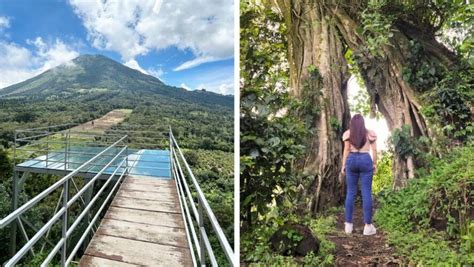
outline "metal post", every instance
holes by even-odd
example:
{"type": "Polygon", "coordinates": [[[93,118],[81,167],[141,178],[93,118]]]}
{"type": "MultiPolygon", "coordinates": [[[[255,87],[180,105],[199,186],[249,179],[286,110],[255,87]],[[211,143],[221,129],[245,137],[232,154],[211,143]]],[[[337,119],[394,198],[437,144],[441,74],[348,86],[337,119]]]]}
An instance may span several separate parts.
{"type": "MultiPolygon", "coordinates": [[[[89,204],[91,200],[93,194],[94,182],[92,182],[92,185],[86,190],[84,198],[84,207],[87,207],[89,204]]],[[[88,211],[85,216],[85,221],[89,224],[91,220],[91,216],[90,211],[88,211]]],[[[89,242],[89,237],[87,236],[84,241],[83,245],[84,251],[87,247],[89,242]]],[[[91,179],[87,179],[86,177],[85,181],[85,185],[89,183],[91,179]]]]}
{"type": "Polygon", "coordinates": [[[67,170],[67,166],[69,161],[70,142],[70,129],[69,127],[67,134],[66,143],[66,147],[65,164],[65,170],[67,170]]]}
{"type": "Polygon", "coordinates": [[[13,154],[13,164],[15,167],[16,163],[16,154],[17,138],[17,131],[15,131],[14,135],[14,139],[13,154]]]}
{"type": "MultiPolygon", "coordinates": [[[[19,193],[22,191],[23,185],[29,173],[24,171],[20,179],[19,172],[14,171],[13,182],[13,191],[12,207],[13,211],[17,209],[18,207],[19,197],[19,193]]],[[[16,252],[16,239],[17,225],[21,224],[21,221],[17,220],[16,220],[12,222],[11,237],[11,249],[12,257],[16,252]]],[[[22,225],[19,226],[22,227],[22,225]]]]}
{"type": "Polygon", "coordinates": [[[128,145],[127,143],[126,152],[126,167],[125,171],[127,172],[126,174],[130,173],[129,172],[129,168],[128,170],[129,166],[129,154],[128,145]]]}
{"type": "MultiPolygon", "coordinates": [[[[63,194],[63,189],[60,194],[59,198],[54,211],[53,214],[56,214],[61,204],[61,202],[63,194]]],[[[47,232],[45,238],[47,240],[51,231],[51,227],[47,232]]],[[[46,243],[44,243],[41,248],[40,253],[42,253],[46,245],[46,243]]]]}
{"type": "Polygon", "coordinates": [[[62,205],[65,210],[64,214],[62,216],[62,223],[63,221],[62,230],[62,237],[64,241],[63,243],[61,257],[61,266],[64,267],[66,266],[67,252],[67,238],[68,218],[68,212],[67,207],[69,191],[69,180],[64,181],[63,194],[63,201],[62,205]]]}
{"type": "Polygon", "coordinates": [[[175,179],[176,182],[176,177],[174,177],[174,174],[172,170],[173,170],[173,151],[172,134],[172,130],[170,125],[169,130],[169,143],[170,159],[170,166],[171,177],[175,179]]]}
{"type": "Polygon", "coordinates": [[[64,146],[65,144],[64,151],[64,170],[66,170],[67,160],[67,145],[68,141],[66,140],[68,140],[67,133],[65,133],[64,146]]]}
{"type": "Polygon", "coordinates": [[[204,229],[205,232],[204,224],[203,207],[201,197],[198,197],[198,209],[199,223],[198,221],[199,227],[199,233],[200,253],[200,262],[201,266],[206,266],[205,263],[205,244],[203,234],[202,234],[204,229]]]}
{"type": "MultiPolygon", "coordinates": [[[[10,246],[10,257],[13,257],[16,253],[16,240],[17,224],[17,220],[13,221],[12,221],[11,225],[10,246]]],[[[18,172],[14,171],[13,177],[12,180],[12,190],[13,194],[12,205],[12,211],[16,210],[18,206],[18,188],[17,184],[18,176],[18,172]]]]}
{"type": "MultiPolygon", "coordinates": [[[[13,195],[12,204],[12,211],[16,210],[18,206],[18,190],[17,186],[18,172],[14,171],[12,179],[12,191],[13,195]]],[[[16,240],[17,224],[16,220],[14,221],[13,221],[11,226],[10,245],[10,256],[12,257],[16,252],[16,240]]],[[[13,158],[13,167],[15,167],[16,163],[16,155],[17,135],[17,131],[15,131],[14,136],[13,158]]]]}
{"type": "MultiPolygon", "coordinates": [[[[30,240],[23,225],[22,221],[20,217],[18,217],[17,220],[24,237],[27,243],[30,240]]],[[[35,256],[35,253],[33,248],[34,247],[30,248],[30,253],[31,251],[32,256],[35,256]]]]}
{"type": "Polygon", "coordinates": [[[48,168],[49,151],[49,131],[48,134],[46,137],[46,168],[48,168]]]}
{"type": "Polygon", "coordinates": [[[70,141],[71,137],[71,128],[69,128],[68,131],[68,157],[67,161],[69,164],[70,151],[71,143],[71,139],[70,141]]]}
{"type": "Polygon", "coordinates": [[[29,172],[23,172],[23,173],[20,179],[17,180],[17,189],[18,195],[19,197],[19,193],[23,190],[23,186],[29,174],[29,172]]]}

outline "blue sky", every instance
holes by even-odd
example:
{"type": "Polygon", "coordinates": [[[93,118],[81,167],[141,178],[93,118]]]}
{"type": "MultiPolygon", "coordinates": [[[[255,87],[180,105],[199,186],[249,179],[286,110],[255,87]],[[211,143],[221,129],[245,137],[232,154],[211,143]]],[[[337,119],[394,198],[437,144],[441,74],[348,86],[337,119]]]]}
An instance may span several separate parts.
{"type": "Polygon", "coordinates": [[[66,62],[81,54],[102,54],[126,65],[157,77],[168,84],[193,90],[202,88],[224,94],[233,94],[234,49],[233,30],[233,0],[216,1],[212,0],[198,2],[183,0],[166,1],[158,0],[98,1],[86,0],[0,0],[0,57],[4,62],[0,66],[0,88],[28,79],[50,68],[66,62]]]}

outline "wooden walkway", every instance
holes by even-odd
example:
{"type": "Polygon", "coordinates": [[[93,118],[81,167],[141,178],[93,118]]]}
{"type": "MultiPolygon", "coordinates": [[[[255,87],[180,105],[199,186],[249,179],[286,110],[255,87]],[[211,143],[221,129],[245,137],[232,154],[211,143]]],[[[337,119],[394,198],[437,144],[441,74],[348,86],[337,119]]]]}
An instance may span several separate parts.
{"type": "Polygon", "coordinates": [[[80,262],[80,266],[192,266],[192,261],[175,183],[172,179],[165,180],[141,176],[128,176],[117,193],[98,229],[88,246],[80,262]]]}

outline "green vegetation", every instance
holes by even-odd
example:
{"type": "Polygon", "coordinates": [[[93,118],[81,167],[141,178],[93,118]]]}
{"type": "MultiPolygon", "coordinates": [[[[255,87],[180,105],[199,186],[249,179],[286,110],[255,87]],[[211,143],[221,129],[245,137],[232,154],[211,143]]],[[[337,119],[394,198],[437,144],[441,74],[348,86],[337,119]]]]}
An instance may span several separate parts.
{"type": "MultiPolygon", "coordinates": [[[[233,115],[232,110],[227,107],[222,107],[221,111],[218,107],[203,107],[196,104],[192,105],[181,103],[178,108],[168,105],[153,104],[151,101],[150,103],[139,104],[130,115],[121,123],[123,129],[127,129],[127,125],[139,125],[144,129],[167,133],[171,127],[174,135],[180,145],[185,148],[193,149],[216,150],[231,152],[233,151],[233,115]]],[[[112,129],[121,129],[120,124],[112,129]]],[[[137,133],[133,136],[141,137],[137,133]]]]}
{"type": "Polygon", "coordinates": [[[276,14],[261,7],[251,7],[243,3],[241,7],[242,17],[241,34],[242,50],[247,52],[241,54],[241,76],[244,82],[241,92],[241,140],[240,144],[241,162],[241,215],[246,227],[251,227],[259,221],[269,210],[268,204],[275,200],[280,204],[284,199],[279,197],[278,191],[296,187],[296,175],[292,170],[291,165],[294,159],[304,151],[301,143],[304,127],[303,123],[295,114],[295,108],[285,109],[297,105],[285,90],[288,81],[284,78],[288,69],[284,64],[285,41],[283,35],[279,32],[285,29],[279,29],[281,19],[276,14]],[[254,47],[259,49],[250,49],[254,47]]]}
{"type": "Polygon", "coordinates": [[[254,231],[241,233],[241,260],[248,263],[251,266],[298,266],[302,265],[307,266],[331,266],[335,263],[333,254],[335,247],[333,243],[326,239],[326,235],[335,230],[335,209],[322,216],[316,218],[306,217],[302,217],[294,215],[284,218],[278,216],[267,221],[267,223],[257,226],[254,231]],[[300,222],[306,225],[310,228],[314,235],[320,239],[320,251],[318,255],[310,253],[304,257],[296,258],[289,256],[283,256],[271,251],[269,245],[268,241],[271,235],[281,227],[284,223],[289,221],[296,222],[300,222]]]}
{"type": "Polygon", "coordinates": [[[463,148],[458,148],[440,160],[433,160],[430,174],[420,174],[418,178],[411,181],[408,186],[398,192],[390,191],[381,199],[381,208],[375,213],[375,222],[387,232],[389,242],[397,248],[397,252],[412,262],[422,266],[432,266],[441,263],[451,266],[455,266],[459,264],[468,266],[474,264],[473,243],[474,238],[472,214],[473,210],[472,206],[474,185],[474,147],[470,145],[463,148]]]}
{"type": "MultiPolygon", "coordinates": [[[[182,114],[188,112],[187,119],[196,119],[197,114],[217,114],[220,106],[225,110],[221,114],[226,117],[223,121],[230,119],[233,98],[204,91],[190,91],[165,85],[158,79],[126,67],[121,64],[102,56],[94,56],[84,55],[73,60],[73,66],[60,66],[21,83],[0,90],[0,139],[4,147],[9,147],[13,139],[13,129],[37,127],[48,125],[57,125],[67,123],[82,123],[105,115],[108,111],[119,108],[133,109],[140,108],[144,114],[159,111],[161,116],[170,116],[176,113],[182,114]]],[[[214,126],[219,124],[214,117],[204,115],[199,122],[210,122],[214,126]]],[[[182,123],[176,118],[177,127],[181,127],[188,122],[187,129],[191,129],[192,120],[182,123]]],[[[211,126],[207,126],[206,130],[210,130],[211,126]]]]}
{"type": "Polygon", "coordinates": [[[383,45],[387,45],[389,43],[389,39],[393,37],[394,35],[392,31],[392,24],[395,17],[392,15],[383,14],[381,11],[387,5],[389,1],[385,0],[379,1],[367,1],[367,5],[365,9],[360,13],[361,18],[361,22],[363,26],[362,35],[366,40],[370,53],[375,56],[385,57],[384,52],[381,48],[383,45]]]}
{"type": "MultiPolygon", "coordinates": [[[[6,153],[12,146],[15,129],[20,129],[69,123],[78,124],[98,118],[115,109],[129,109],[134,111],[122,122],[112,128],[116,129],[127,129],[132,125],[138,125],[140,129],[167,133],[170,125],[180,146],[189,156],[194,173],[229,241],[233,245],[233,108],[233,98],[204,91],[188,91],[168,86],[155,78],[125,67],[121,64],[101,56],[82,56],[74,60],[73,67],[61,66],[19,84],[0,90],[0,145],[0,192],[0,218],[4,217],[11,212],[11,153],[6,153]]],[[[58,190],[24,215],[38,229],[52,215],[60,192],[58,190]]],[[[20,198],[20,205],[55,182],[59,176],[33,174],[26,180],[23,192],[20,198]]],[[[8,258],[9,227],[0,230],[0,264],[8,258]]],[[[33,260],[29,253],[22,263],[26,265],[33,265],[44,257],[44,253],[37,255],[33,260]]],[[[61,226],[57,223],[53,227],[49,238],[54,241],[59,240],[61,226]]],[[[82,210],[78,203],[71,208],[71,221],[82,210]]],[[[221,264],[224,258],[223,252],[218,249],[214,251],[221,264]]],[[[211,235],[210,239],[214,248],[218,248],[219,244],[215,236],[211,235]]],[[[78,188],[83,185],[82,179],[75,179],[78,188]]],[[[42,239],[35,247],[39,251],[44,242],[42,239]]],[[[26,227],[29,237],[34,233],[30,227],[26,227]]],[[[83,223],[76,231],[80,233],[85,228],[83,223]]],[[[131,138],[131,146],[137,145],[138,141],[131,138]]],[[[150,140],[150,143],[161,143],[163,140],[150,140]]],[[[167,149],[167,139],[162,144],[162,148],[167,149]]],[[[95,185],[96,190],[102,186],[102,181],[95,185]]],[[[19,234],[16,239],[24,242],[23,237],[19,234]]],[[[77,236],[73,235],[72,239],[77,240],[77,236]]],[[[51,247],[46,244],[46,251],[51,247]]]]}
{"type": "MultiPolygon", "coordinates": [[[[185,156],[193,171],[209,203],[227,238],[232,246],[234,241],[234,153],[216,150],[202,150],[204,149],[190,150],[188,149],[184,151],[185,156]]],[[[219,248],[215,252],[219,266],[228,266],[226,258],[223,252],[219,248]]],[[[210,241],[214,248],[219,247],[219,242],[217,238],[214,234],[210,234],[210,241]]],[[[206,221],[207,229],[212,229],[210,222],[206,221]]]]}
{"type": "Polygon", "coordinates": [[[140,93],[151,93],[160,95],[163,98],[172,98],[192,103],[209,104],[213,105],[218,104],[228,106],[233,104],[232,97],[226,97],[203,90],[195,91],[187,91],[183,88],[179,88],[166,85],[158,79],[152,76],[143,74],[139,71],[129,68],[104,56],[98,55],[83,55],[73,60],[70,64],[59,66],[23,82],[4,88],[0,92],[0,96],[11,98],[23,98],[46,99],[51,100],[70,99],[78,95],[96,97],[99,95],[106,95],[110,97],[110,94],[128,93],[133,96],[130,100],[140,101],[140,93]]]}
{"type": "Polygon", "coordinates": [[[377,165],[377,169],[375,175],[373,176],[372,191],[376,195],[383,191],[392,188],[392,174],[393,154],[386,151],[382,151],[378,156],[377,165]]]}
{"type": "MultiPolygon", "coordinates": [[[[241,1],[241,193],[241,263],[256,266],[330,265],[339,262],[351,262],[351,258],[340,253],[346,249],[337,241],[338,250],[328,239],[335,228],[334,215],[321,203],[328,199],[338,199],[344,189],[337,186],[338,174],[330,170],[339,166],[343,146],[338,142],[349,121],[344,116],[342,121],[333,115],[350,111],[377,118],[384,116],[391,131],[388,151],[379,154],[376,174],[373,179],[373,191],[376,204],[375,226],[387,234],[387,242],[392,245],[402,265],[425,266],[470,266],[474,264],[473,179],[473,65],[473,4],[468,1],[368,1],[241,1]],[[289,221],[310,226],[314,235],[323,240],[324,247],[319,254],[300,258],[280,255],[269,244],[270,237],[289,221]],[[347,96],[347,81],[352,74],[362,89],[350,102],[347,96]],[[307,213],[311,210],[306,199],[317,195],[323,211],[310,217],[307,213]],[[309,169],[321,167],[328,158],[334,162],[311,177],[305,174],[309,169]],[[328,101],[336,110],[332,113],[324,110],[328,101]],[[314,152],[314,157],[304,157],[307,151],[314,152]],[[344,99],[341,107],[334,99],[344,99]],[[341,50],[345,60],[340,60],[341,50]],[[339,67],[345,63],[348,69],[339,67]],[[322,143],[330,144],[327,149],[322,143]]],[[[299,238],[289,231],[288,247],[298,242],[299,238]]],[[[373,255],[373,260],[382,265],[382,255],[373,255]]],[[[377,241],[385,242],[382,236],[376,235],[377,241]]],[[[361,265],[359,257],[351,263],[361,265]]],[[[345,243],[352,245],[358,236],[345,243]]]]}
{"type": "MultiPolygon", "coordinates": [[[[263,6],[241,3],[241,51],[241,76],[244,82],[241,91],[241,140],[240,144],[241,196],[241,260],[253,266],[293,266],[303,264],[310,266],[329,265],[334,263],[332,252],[335,247],[325,236],[335,228],[335,218],[333,213],[315,218],[297,215],[298,206],[302,204],[301,187],[305,180],[301,173],[295,171],[294,162],[304,151],[303,140],[306,136],[306,128],[305,120],[309,121],[313,118],[301,119],[300,115],[307,110],[318,114],[318,107],[309,105],[309,101],[301,103],[293,99],[286,90],[288,83],[287,75],[288,69],[285,58],[286,48],[286,41],[283,33],[285,29],[280,16],[263,6]],[[311,253],[304,257],[296,259],[292,257],[279,255],[270,249],[269,240],[270,236],[287,222],[296,222],[309,226],[313,234],[321,241],[319,254],[315,255],[311,253]]],[[[318,97],[308,89],[308,98],[318,97]]],[[[340,124],[336,121],[332,121],[332,126],[337,128],[340,124]]],[[[317,70],[313,69],[314,79],[318,79],[317,70]]]]}

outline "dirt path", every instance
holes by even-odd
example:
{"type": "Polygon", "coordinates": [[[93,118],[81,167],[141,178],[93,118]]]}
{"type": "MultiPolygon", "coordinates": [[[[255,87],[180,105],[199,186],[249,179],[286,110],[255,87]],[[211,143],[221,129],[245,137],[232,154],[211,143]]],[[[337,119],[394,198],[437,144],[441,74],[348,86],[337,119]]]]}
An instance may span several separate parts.
{"type": "Polygon", "coordinates": [[[71,128],[72,131],[84,131],[102,133],[108,129],[112,126],[117,124],[121,122],[126,118],[127,118],[132,111],[131,109],[116,109],[109,112],[105,115],[97,119],[82,124],[75,127],[71,128]]]}
{"type": "Polygon", "coordinates": [[[372,236],[364,236],[363,233],[364,224],[361,203],[357,200],[353,216],[354,230],[352,234],[348,235],[344,233],[344,211],[340,212],[337,219],[336,226],[336,232],[330,234],[328,238],[336,244],[335,258],[335,266],[398,266],[402,265],[402,261],[398,257],[394,256],[395,249],[387,244],[385,234],[379,229],[377,229],[377,234],[372,236]]]}

